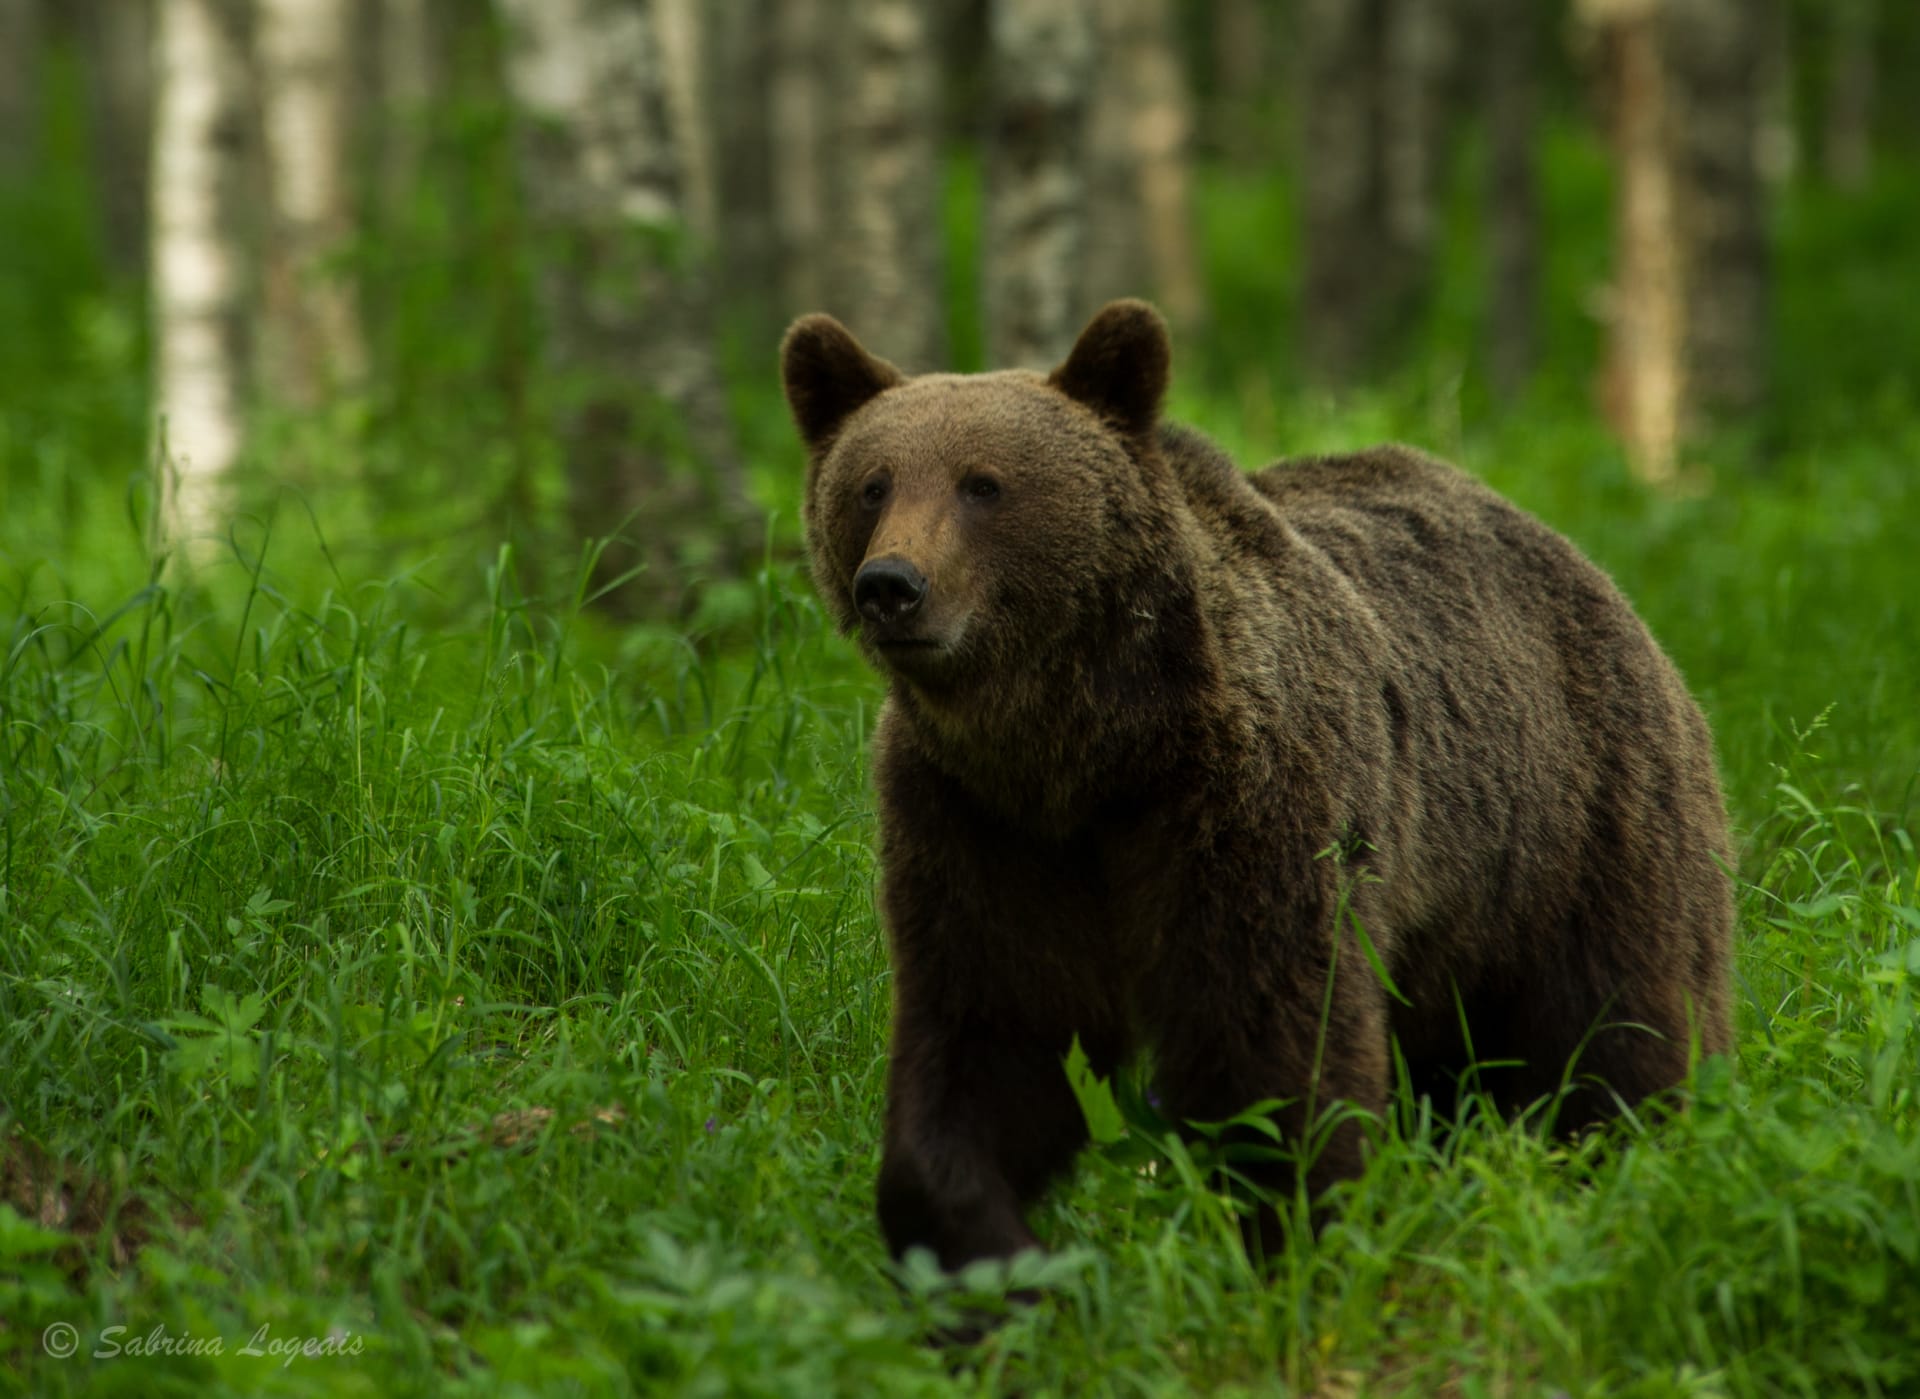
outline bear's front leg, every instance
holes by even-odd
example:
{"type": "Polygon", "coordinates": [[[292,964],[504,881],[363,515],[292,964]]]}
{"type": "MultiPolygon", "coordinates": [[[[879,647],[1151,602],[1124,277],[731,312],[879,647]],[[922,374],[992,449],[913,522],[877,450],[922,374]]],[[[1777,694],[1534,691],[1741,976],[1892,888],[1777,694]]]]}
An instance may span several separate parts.
{"type": "MultiPolygon", "coordinates": [[[[1212,909],[1189,925],[1195,938],[1156,970],[1151,1014],[1158,1053],[1158,1084],[1164,1108],[1179,1122],[1220,1122],[1266,1099],[1284,1100],[1274,1118],[1291,1161],[1249,1161],[1234,1168],[1260,1189],[1282,1199],[1304,1180],[1308,1200],[1317,1200],[1328,1186],[1362,1172],[1365,1146],[1364,1126],[1343,1107],[1383,1113],[1391,1088],[1384,989],[1350,938],[1335,953],[1333,935],[1314,911],[1269,909],[1267,919],[1249,918],[1247,909],[1212,909]]],[[[1248,1246],[1269,1257],[1285,1245],[1278,1212],[1263,1205],[1246,1228],[1248,1246]]],[[[1249,1130],[1227,1141],[1271,1147],[1270,1139],[1249,1130]]]]}
{"type": "MultiPolygon", "coordinates": [[[[1087,1138],[1084,1119],[1061,1064],[1072,1037],[1059,1030],[1046,1034],[1013,1018],[952,1018],[933,996],[920,1000],[908,986],[897,999],[883,1158],[877,1189],[878,1217],[893,1257],[924,1245],[949,1272],[981,1258],[1006,1258],[1037,1245],[1023,1212],[1053,1177],[1065,1169],[1087,1138]]],[[[1097,1042],[1089,1050],[1108,1073],[1117,1055],[1097,1042]]]]}

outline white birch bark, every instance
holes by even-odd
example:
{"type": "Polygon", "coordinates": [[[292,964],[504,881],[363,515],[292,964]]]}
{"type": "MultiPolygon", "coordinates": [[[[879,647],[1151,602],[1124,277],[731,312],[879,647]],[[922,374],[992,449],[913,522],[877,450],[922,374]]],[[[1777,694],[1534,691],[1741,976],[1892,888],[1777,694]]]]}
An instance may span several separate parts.
{"type": "Polygon", "coordinates": [[[1190,163],[1194,126],[1192,104],[1178,56],[1172,10],[1166,0],[1096,0],[1099,47],[1090,131],[1094,212],[1089,251],[1089,296],[1094,303],[1125,295],[1151,295],[1175,323],[1193,324],[1205,310],[1194,232],[1190,163]]]}
{"type": "Polygon", "coordinates": [[[987,152],[984,269],[989,364],[993,366],[1048,368],[1064,360],[1090,310],[1082,290],[1088,219],[1085,155],[1095,40],[1091,0],[996,0],[990,15],[991,121],[987,152]]]}
{"type": "Polygon", "coordinates": [[[151,288],[153,319],[157,463],[162,479],[159,524],[163,542],[193,556],[216,534],[224,516],[223,490],[242,441],[242,304],[246,282],[241,225],[247,121],[244,49],[234,7],[222,0],[167,0],[158,14],[151,226],[152,242],[151,288]]]}
{"type": "Polygon", "coordinates": [[[351,9],[346,0],[257,0],[259,85],[270,207],[270,227],[263,251],[262,385],[282,403],[310,409],[364,371],[364,349],[353,290],[346,279],[326,264],[351,234],[349,97],[352,87],[350,67],[351,9]]]}
{"type": "Polygon", "coordinates": [[[643,568],[638,585],[608,596],[606,606],[628,614],[681,602],[689,565],[733,566],[757,536],[713,354],[711,301],[702,260],[688,242],[685,135],[678,125],[653,0],[499,0],[513,31],[507,45],[507,83],[523,118],[522,163],[534,215],[551,244],[543,259],[549,331],[573,404],[564,430],[571,515],[581,539],[622,535],[601,557],[600,582],[643,568]]]}
{"type": "Polygon", "coordinates": [[[833,233],[828,248],[832,261],[828,304],[878,353],[911,372],[939,369],[946,359],[938,170],[938,73],[933,50],[934,17],[930,0],[847,0],[835,13],[844,47],[836,57],[835,86],[829,110],[837,116],[831,168],[833,233]]]}

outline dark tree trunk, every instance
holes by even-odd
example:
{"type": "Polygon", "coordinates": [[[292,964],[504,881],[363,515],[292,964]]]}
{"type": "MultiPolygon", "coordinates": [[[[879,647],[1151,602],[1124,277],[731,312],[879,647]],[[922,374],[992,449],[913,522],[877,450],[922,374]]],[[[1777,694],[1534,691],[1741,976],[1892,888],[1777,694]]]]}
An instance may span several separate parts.
{"type": "Polygon", "coordinates": [[[88,77],[87,89],[93,139],[96,182],[107,247],[116,269],[127,276],[137,276],[144,267],[149,239],[148,226],[151,132],[154,95],[153,68],[153,14],[151,0],[90,0],[80,11],[88,77]]]}
{"type": "Polygon", "coordinates": [[[1674,101],[1670,138],[1674,143],[1684,260],[1687,407],[1711,416],[1748,411],[1759,404],[1766,384],[1769,257],[1766,190],[1758,159],[1765,100],[1766,3],[1761,0],[1666,0],[1663,38],[1674,101]]]}
{"type": "Polygon", "coordinates": [[[828,294],[826,239],[832,89],[827,0],[779,0],[772,17],[767,95],[769,186],[776,271],[784,319],[825,307],[828,294]]]}
{"type": "Polygon", "coordinates": [[[1829,0],[1830,23],[1828,76],[1822,147],[1823,166],[1828,179],[1843,189],[1860,189],[1870,174],[1872,159],[1872,120],[1876,80],[1875,32],[1878,26],[1877,0],[1829,0]]]}
{"type": "Polygon", "coordinates": [[[718,211],[716,254],[722,302],[730,316],[738,317],[755,341],[773,341],[782,324],[776,232],[772,200],[772,131],[770,90],[775,54],[775,0],[737,0],[707,10],[708,36],[706,68],[715,163],[715,195],[718,211]]]}
{"type": "Polygon", "coordinates": [[[1385,12],[1380,0],[1304,0],[1300,16],[1303,78],[1301,140],[1303,263],[1302,332],[1308,372],[1317,379],[1336,382],[1353,378],[1374,353],[1382,319],[1381,294],[1390,254],[1385,224],[1378,93],[1384,81],[1376,39],[1385,12]]]}
{"type": "Polygon", "coordinates": [[[1271,67],[1273,56],[1273,18],[1268,0],[1214,0],[1209,13],[1209,63],[1212,79],[1204,115],[1209,147],[1237,165],[1248,166],[1271,156],[1273,147],[1260,130],[1275,82],[1271,67]]]}
{"type": "Polygon", "coordinates": [[[1539,217],[1536,169],[1537,74],[1541,58],[1535,0],[1484,0],[1481,40],[1489,164],[1487,185],[1488,355],[1491,378],[1498,391],[1510,397],[1522,387],[1534,368],[1537,351],[1539,252],[1539,217]]]}
{"type": "Polygon", "coordinates": [[[15,176],[29,166],[38,148],[43,28],[40,0],[0,0],[0,176],[15,176]]]}

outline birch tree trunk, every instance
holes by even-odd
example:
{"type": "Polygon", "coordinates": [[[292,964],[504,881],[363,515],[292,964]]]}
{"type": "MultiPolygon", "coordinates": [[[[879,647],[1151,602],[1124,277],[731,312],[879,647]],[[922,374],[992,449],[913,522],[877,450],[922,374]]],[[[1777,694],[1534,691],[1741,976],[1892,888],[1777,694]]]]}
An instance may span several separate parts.
{"type": "Polygon", "coordinates": [[[715,138],[706,85],[707,38],[702,17],[713,8],[709,0],[651,0],[655,7],[655,29],[660,52],[660,70],[668,107],[668,123],[678,139],[682,177],[682,215],[686,228],[709,248],[716,239],[718,224],[715,138]]]}
{"type": "Polygon", "coordinates": [[[509,88],[523,117],[522,166],[536,219],[552,244],[543,259],[549,331],[568,402],[563,432],[572,524],[582,541],[620,532],[600,556],[593,583],[607,589],[637,568],[644,571],[634,584],[606,593],[601,605],[625,615],[683,603],[690,573],[709,566],[731,571],[750,545],[751,515],[713,352],[710,291],[687,229],[685,137],[676,123],[654,5],[648,0],[500,0],[514,32],[506,47],[509,88]]]}
{"type": "Polygon", "coordinates": [[[844,44],[835,60],[836,89],[830,109],[838,118],[831,170],[833,223],[829,304],[875,351],[912,373],[941,368],[946,360],[938,155],[939,85],[933,49],[934,17],[931,0],[848,0],[835,11],[844,44]]]}
{"type": "Polygon", "coordinates": [[[1875,39],[1877,24],[1877,0],[1829,0],[1830,23],[1828,77],[1823,127],[1822,158],[1826,176],[1841,189],[1857,190],[1865,185],[1871,168],[1871,134],[1876,74],[1875,39]]]}
{"type": "Polygon", "coordinates": [[[1605,305],[1609,340],[1601,399],[1637,475],[1648,484],[1667,485],[1675,476],[1684,394],[1686,313],[1683,295],[1678,195],[1668,136],[1670,98],[1660,34],[1660,0],[1585,0],[1583,14],[1598,27],[1616,168],[1614,269],[1605,305]]]}
{"type": "Polygon", "coordinates": [[[991,123],[987,146],[984,266],[989,362],[992,366],[1050,368],[1064,359],[1090,309],[1081,286],[1087,240],[1086,140],[1094,57],[1093,0],[996,0],[990,15],[991,123]]]}
{"type": "Polygon", "coordinates": [[[350,5],[344,0],[257,0],[259,93],[266,152],[271,227],[263,249],[263,299],[259,341],[261,386],[281,404],[310,409],[364,372],[364,348],[352,286],[326,263],[351,234],[349,97],[352,85],[350,5]]]}
{"type": "Polygon", "coordinates": [[[1194,235],[1190,162],[1194,127],[1192,105],[1179,59],[1172,9],[1167,0],[1094,0],[1097,25],[1096,70],[1089,130],[1092,221],[1088,244],[1087,301],[1091,306],[1119,296],[1150,295],[1176,324],[1192,325],[1204,314],[1205,300],[1194,235]]]}
{"type": "Polygon", "coordinates": [[[190,558],[201,551],[224,520],[227,479],[241,444],[245,335],[247,167],[250,136],[244,16],[233,0],[166,0],[158,14],[151,224],[156,453],[161,479],[159,526],[163,544],[178,547],[190,558]]]}

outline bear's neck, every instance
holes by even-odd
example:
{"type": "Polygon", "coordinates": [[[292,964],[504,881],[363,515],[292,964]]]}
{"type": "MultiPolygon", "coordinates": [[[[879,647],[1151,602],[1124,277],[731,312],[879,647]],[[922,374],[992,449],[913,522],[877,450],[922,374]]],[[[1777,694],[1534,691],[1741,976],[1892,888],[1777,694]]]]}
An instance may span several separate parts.
{"type": "Polygon", "coordinates": [[[1132,801],[1153,787],[1191,745],[1202,697],[1209,692],[1213,645],[1191,581],[1143,566],[1140,576],[1113,590],[1079,633],[1016,673],[997,673],[982,693],[930,696],[896,680],[895,699],[927,758],[1003,819],[1036,835],[1064,839],[1113,803],[1132,801]]]}

